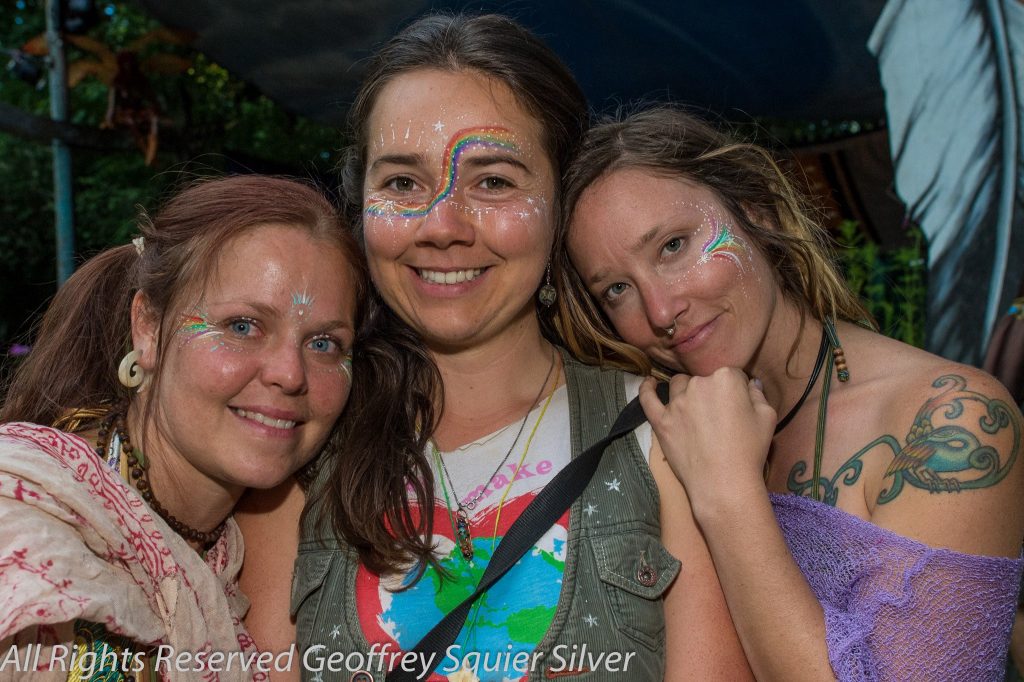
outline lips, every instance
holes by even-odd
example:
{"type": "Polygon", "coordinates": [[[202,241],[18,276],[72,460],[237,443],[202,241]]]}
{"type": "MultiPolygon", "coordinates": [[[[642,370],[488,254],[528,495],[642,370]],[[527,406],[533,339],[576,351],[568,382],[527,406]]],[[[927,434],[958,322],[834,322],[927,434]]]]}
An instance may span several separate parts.
{"type": "Polygon", "coordinates": [[[420,278],[427,282],[434,284],[449,285],[457,284],[472,281],[486,270],[486,268],[477,268],[457,270],[449,270],[445,271],[417,268],[416,271],[420,278]]]}
{"type": "Polygon", "coordinates": [[[674,336],[671,348],[676,352],[684,352],[691,351],[702,343],[712,332],[718,319],[718,315],[704,324],[691,328],[684,332],[678,330],[674,336]]]}

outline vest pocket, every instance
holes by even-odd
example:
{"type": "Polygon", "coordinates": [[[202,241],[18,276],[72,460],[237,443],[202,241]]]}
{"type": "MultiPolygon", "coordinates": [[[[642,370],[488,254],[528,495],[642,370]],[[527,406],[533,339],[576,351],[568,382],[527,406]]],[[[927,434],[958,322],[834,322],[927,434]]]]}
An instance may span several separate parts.
{"type": "Polygon", "coordinates": [[[681,563],[666,550],[657,537],[637,528],[625,529],[620,527],[615,534],[592,536],[591,543],[597,564],[599,575],[609,599],[613,618],[620,631],[653,650],[659,650],[663,644],[664,622],[663,594],[680,571],[681,563]]]}
{"type": "Polygon", "coordinates": [[[318,612],[324,583],[330,569],[336,550],[300,551],[296,560],[291,589],[290,612],[296,623],[298,642],[305,642],[311,636],[318,612]]]}

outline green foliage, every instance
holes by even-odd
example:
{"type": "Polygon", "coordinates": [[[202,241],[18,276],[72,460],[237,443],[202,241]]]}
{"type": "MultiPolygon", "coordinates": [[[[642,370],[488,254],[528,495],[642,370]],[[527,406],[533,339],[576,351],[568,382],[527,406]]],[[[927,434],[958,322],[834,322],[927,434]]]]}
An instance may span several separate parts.
{"type": "MultiPolygon", "coordinates": [[[[124,243],[133,235],[138,206],[154,209],[174,186],[194,176],[243,169],[330,178],[342,142],[336,130],[290,114],[204,55],[186,47],[155,39],[137,51],[141,60],[154,55],[172,55],[191,60],[191,67],[179,74],[149,74],[149,79],[160,114],[160,148],[153,167],[147,167],[139,150],[113,152],[72,149],[74,185],[76,255],[79,261],[113,244],[124,243]]],[[[51,147],[0,132],[0,322],[0,366],[11,343],[23,339],[32,320],[56,289],[51,147]]],[[[131,1],[97,2],[105,18],[88,35],[116,53],[160,26],[131,1]]],[[[0,4],[0,49],[15,50],[45,30],[45,0],[14,0],[0,4]]],[[[71,120],[78,125],[100,127],[108,107],[108,88],[101,80],[89,76],[70,91],[71,120]]],[[[0,100],[36,115],[49,116],[48,91],[17,80],[9,71],[0,71],[0,100]]],[[[95,59],[95,55],[69,45],[67,60],[95,59]]]]}
{"type": "Polygon", "coordinates": [[[924,316],[926,301],[926,253],[922,232],[912,225],[908,230],[909,244],[889,251],[880,250],[879,245],[864,235],[857,222],[848,220],[841,223],[836,238],[838,245],[838,255],[848,283],[865,304],[884,334],[918,347],[924,345],[925,323],[924,316]]]}

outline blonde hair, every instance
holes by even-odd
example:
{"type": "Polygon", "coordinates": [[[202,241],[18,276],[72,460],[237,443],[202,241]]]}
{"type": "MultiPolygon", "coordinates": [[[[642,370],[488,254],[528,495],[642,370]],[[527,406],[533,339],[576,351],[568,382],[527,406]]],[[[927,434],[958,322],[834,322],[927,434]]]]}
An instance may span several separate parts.
{"type": "Polygon", "coordinates": [[[661,373],[641,351],[623,342],[590,294],[570,261],[566,245],[575,209],[584,191],[600,178],[620,168],[641,168],[659,176],[684,178],[709,188],[738,222],[756,249],[772,264],[775,279],[783,294],[800,308],[802,326],[806,314],[819,321],[828,318],[872,324],[870,315],[846,283],[835,263],[826,232],[817,219],[819,213],[788,176],[768,150],[755,144],[737,141],[680,108],[658,106],[595,126],[589,131],[576,157],[564,177],[564,218],[558,227],[552,273],[559,294],[554,326],[569,351],[586,363],[615,367],[640,374],[661,373]]]}

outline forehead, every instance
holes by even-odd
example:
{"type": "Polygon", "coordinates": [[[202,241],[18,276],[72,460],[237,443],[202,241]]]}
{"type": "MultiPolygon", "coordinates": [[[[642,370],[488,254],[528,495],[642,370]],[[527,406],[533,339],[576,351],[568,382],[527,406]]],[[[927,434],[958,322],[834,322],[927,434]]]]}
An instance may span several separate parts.
{"type": "Polygon", "coordinates": [[[628,167],[613,170],[601,176],[582,193],[574,211],[571,227],[573,236],[607,225],[616,227],[615,233],[626,238],[635,231],[643,231],[670,217],[695,220],[699,223],[711,213],[724,214],[725,210],[717,196],[710,188],[681,176],[671,176],[653,169],[628,167]]]}
{"type": "Polygon", "coordinates": [[[283,291],[287,292],[299,285],[340,290],[349,288],[340,286],[352,277],[351,268],[341,247],[328,239],[312,235],[306,228],[294,225],[271,223],[250,228],[226,241],[213,256],[202,287],[204,296],[238,292],[253,297],[265,296],[269,298],[283,291]]]}
{"type": "Polygon", "coordinates": [[[443,148],[445,143],[461,129],[480,127],[506,128],[516,136],[518,145],[525,150],[540,151],[543,131],[541,123],[520,104],[510,89],[502,82],[474,71],[449,71],[434,69],[418,69],[396,77],[383,87],[376,100],[367,122],[368,150],[371,155],[382,150],[443,148]]]}

